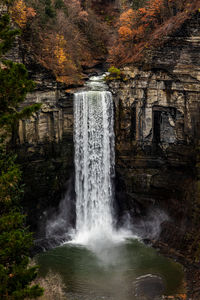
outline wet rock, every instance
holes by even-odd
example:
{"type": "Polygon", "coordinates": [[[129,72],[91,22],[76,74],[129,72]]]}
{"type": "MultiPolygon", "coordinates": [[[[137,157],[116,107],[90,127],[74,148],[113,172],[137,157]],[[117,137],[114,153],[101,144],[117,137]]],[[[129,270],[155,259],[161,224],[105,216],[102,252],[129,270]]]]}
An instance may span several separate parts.
{"type": "Polygon", "coordinates": [[[66,235],[64,236],[60,236],[49,238],[36,239],[34,242],[34,243],[33,247],[31,251],[31,255],[33,256],[37,254],[54,248],[61,245],[70,239],[70,237],[66,235]]]}
{"type": "Polygon", "coordinates": [[[165,289],[165,286],[162,278],[158,276],[149,274],[146,275],[142,276],[141,276],[137,278],[135,283],[134,284],[134,290],[133,292],[134,296],[141,300],[154,300],[161,299],[161,297],[165,289]]]}
{"type": "Polygon", "coordinates": [[[44,224],[46,220],[45,213],[52,207],[56,209],[66,190],[66,183],[69,178],[73,178],[74,171],[73,154],[74,149],[73,142],[73,91],[66,91],[66,86],[57,82],[52,73],[36,63],[31,56],[27,54],[25,58],[25,62],[31,78],[36,82],[36,87],[32,93],[27,96],[26,101],[21,105],[27,105],[35,103],[42,103],[41,110],[36,113],[28,120],[20,120],[19,125],[18,137],[15,147],[18,153],[18,162],[22,165],[23,175],[23,181],[25,184],[25,195],[23,203],[24,210],[28,215],[28,222],[31,226],[31,230],[38,232],[44,231],[44,224]]]}

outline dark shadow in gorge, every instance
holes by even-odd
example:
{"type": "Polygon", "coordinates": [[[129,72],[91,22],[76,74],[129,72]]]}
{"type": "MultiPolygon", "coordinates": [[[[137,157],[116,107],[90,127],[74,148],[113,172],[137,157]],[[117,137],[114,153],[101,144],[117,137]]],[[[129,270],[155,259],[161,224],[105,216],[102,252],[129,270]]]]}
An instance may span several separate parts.
{"type": "Polygon", "coordinates": [[[126,191],[126,187],[122,177],[118,174],[116,174],[115,190],[114,212],[116,223],[117,228],[125,228],[129,230],[134,234],[146,241],[158,239],[162,231],[163,224],[169,221],[169,217],[165,211],[157,205],[155,205],[154,201],[148,201],[141,203],[135,199],[130,195],[126,191]]]}
{"type": "MultiPolygon", "coordinates": [[[[142,204],[132,197],[128,195],[122,178],[117,173],[115,180],[113,179],[114,198],[113,205],[113,214],[114,226],[118,229],[124,228],[146,241],[159,238],[159,236],[162,230],[162,223],[168,220],[167,214],[162,210],[150,203],[142,205],[142,204]]],[[[40,231],[38,233],[38,237],[35,241],[34,253],[40,252],[49,249],[53,248],[61,244],[65,241],[71,238],[70,234],[74,231],[76,224],[76,199],[74,183],[74,174],[67,182],[65,188],[66,191],[57,207],[49,207],[43,214],[43,218],[39,222],[40,231]]]]}
{"type": "Polygon", "coordinates": [[[34,252],[40,252],[57,246],[68,239],[69,239],[69,233],[71,229],[75,228],[76,220],[76,211],[75,198],[74,177],[74,173],[66,183],[65,188],[65,192],[62,197],[62,199],[56,207],[51,206],[47,210],[43,212],[43,218],[39,222],[39,231],[37,234],[37,238],[35,242],[34,252]]]}

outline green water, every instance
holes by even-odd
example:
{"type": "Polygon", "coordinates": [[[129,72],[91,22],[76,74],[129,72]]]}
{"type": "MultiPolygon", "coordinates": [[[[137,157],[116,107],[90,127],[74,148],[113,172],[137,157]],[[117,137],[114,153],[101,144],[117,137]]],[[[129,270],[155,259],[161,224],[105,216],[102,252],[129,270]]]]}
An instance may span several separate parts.
{"type": "MultiPolygon", "coordinates": [[[[134,293],[134,284],[139,276],[150,274],[160,276],[164,283],[164,294],[168,295],[172,295],[177,293],[183,281],[183,271],[181,266],[173,261],[157,253],[155,249],[145,245],[137,240],[129,240],[120,244],[112,244],[105,246],[97,251],[97,255],[91,251],[84,247],[70,244],[66,244],[49,251],[39,254],[37,258],[40,268],[40,275],[45,277],[49,270],[60,274],[66,286],[66,299],[71,300],[98,300],[102,299],[107,300],[127,300],[140,299],[134,293]]],[[[152,299],[151,297],[144,299],[152,299]]]]}

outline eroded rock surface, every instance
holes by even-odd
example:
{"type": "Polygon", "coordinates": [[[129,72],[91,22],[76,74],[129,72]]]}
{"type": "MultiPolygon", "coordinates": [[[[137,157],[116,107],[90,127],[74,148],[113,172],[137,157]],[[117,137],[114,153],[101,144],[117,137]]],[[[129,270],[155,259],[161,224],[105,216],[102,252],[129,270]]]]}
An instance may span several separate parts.
{"type": "Polygon", "coordinates": [[[122,198],[123,192],[127,191],[121,202],[119,199],[120,211],[128,211],[133,215],[135,214],[134,203],[139,203],[140,213],[152,206],[163,207],[174,221],[173,225],[165,224],[165,234],[164,239],[172,239],[174,246],[181,248],[185,242],[184,234],[188,228],[192,226],[193,219],[192,210],[199,210],[199,181],[198,177],[199,171],[199,164],[200,112],[200,42],[199,19],[197,15],[184,25],[174,37],[169,38],[164,47],[149,52],[145,64],[139,67],[128,66],[123,69],[123,80],[110,81],[110,88],[114,96],[116,116],[115,124],[116,138],[117,195],[122,198]],[[170,236],[172,230],[179,233],[170,236]]]}
{"type": "Polygon", "coordinates": [[[23,173],[25,185],[25,196],[24,203],[29,215],[29,221],[35,230],[42,229],[47,213],[50,207],[57,207],[65,190],[68,179],[72,177],[74,172],[73,155],[73,95],[70,91],[66,92],[66,87],[56,81],[55,77],[47,70],[36,64],[31,60],[25,61],[31,77],[37,85],[34,92],[28,95],[24,105],[36,103],[42,103],[41,110],[33,115],[29,120],[22,120],[19,124],[19,132],[17,144],[18,148],[19,160],[23,166],[23,173]]]}

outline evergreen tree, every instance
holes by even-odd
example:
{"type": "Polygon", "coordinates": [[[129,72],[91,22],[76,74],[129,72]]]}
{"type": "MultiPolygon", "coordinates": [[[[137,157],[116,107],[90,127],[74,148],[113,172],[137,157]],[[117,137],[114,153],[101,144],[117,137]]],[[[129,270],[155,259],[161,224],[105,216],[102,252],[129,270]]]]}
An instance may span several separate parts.
{"type": "Polygon", "coordinates": [[[9,17],[7,14],[0,17],[0,124],[1,128],[0,133],[0,299],[19,300],[27,298],[35,298],[43,294],[43,289],[36,285],[29,286],[37,275],[37,267],[29,267],[29,251],[33,240],[32,235],[25,226],[25,216],[21,214],[21,209],[19,203],[23,193],[23,187],[20,183],[21,179],[21,172],[19,167],[16,163],[16,154],[7,152],[5,140],[10,136],[10,132],[14,133],[17,129],[18,120],[25,117],[29,117],[31,114],[39,109],[40,105],[33,105],[20,109],[19,104],[25,99],[27,92],[31,91],[34,85],[28,78],[28,74],[24,65],[5,60],[2,57],[11,47],[18,30],[11,29],[9,17]]]}
{"type": "Polygon", "coordinates": [[[19,104],[25,100],[26,94],[32,90],[34,86],[34,83],[28,79],[28,74],[25,65],[2,59],[2,55],[4,54],[10,49],[13,43],[16,34],[20,32],[18,30],[10,29],[10,20],[7,14],[0,17],[0,58],[0,98],[0,125],[2,126],[7,125],[13,129],[13,126],[17,124],[18,120],[25,117],[29,117],[32,113],[36,111],[40,108],[40,104],[35,104],[24,108],[19,111],[19,104]]]}

